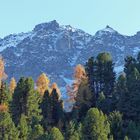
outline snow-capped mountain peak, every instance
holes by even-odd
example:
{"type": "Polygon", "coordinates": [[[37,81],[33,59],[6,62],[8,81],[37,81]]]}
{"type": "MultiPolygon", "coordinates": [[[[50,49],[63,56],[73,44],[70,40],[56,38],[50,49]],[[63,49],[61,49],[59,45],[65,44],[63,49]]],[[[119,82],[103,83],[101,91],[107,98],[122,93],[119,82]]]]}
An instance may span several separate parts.
{"type": "Polygon", "coordinates": [[[45,31],[50,30],[57,30],[55,29],[59,28],[59,24],[56,20],[52,20],[54,21],[51,21],[47,23],[42,23],[35,26],[34,31],[38,31],[43,30],[45,31]]]}
{"type": "Polygon", "coordinates": [[[32,76],[35,80],[43,71],[47,74],[52,82],[58,83],[59,87],[63,87],[67,84],[65,78],[67,81],[71,81],[73,76],[73,71],[74,67],[78,64],[85,64],[89,57],[93,56],[97,56],[98,53],[103,52],[108,52],[112,54],[113,59],[116,64],[114,69],[118,72],[122,70],[122,66],[124,63],[124,58],[128,55],[136,56],[140,48],[140,39],[139,34],[132,36],[124,36],[120,34],[112,28],[108,26],[103,29],[98,31],[94,36],[87,33],[79,29],[74,28],[69,25],[59,25],[55,19],[53,21],[36,25],[34,29],[27,33],[23,33],[10,35],[0,40],[0,54],[4,57],[6,64],[6,71],[9,79],[14,76],[18,80],[22,75],[27,76],[32,76]]]}
{"type": "Polygon", "coordinates": [[[96,32],[95,36],[101,36],[110,34],[114,34],[118,32],[117,31],[113,29],[113,28],[108,25],[106,27],[96,32]]]}
{"type": "Polygon", "coordinates": [[[108,25],[103,29],[101,30],[105,32],[116,33],[116,32],[113,28],[108,25]]]}

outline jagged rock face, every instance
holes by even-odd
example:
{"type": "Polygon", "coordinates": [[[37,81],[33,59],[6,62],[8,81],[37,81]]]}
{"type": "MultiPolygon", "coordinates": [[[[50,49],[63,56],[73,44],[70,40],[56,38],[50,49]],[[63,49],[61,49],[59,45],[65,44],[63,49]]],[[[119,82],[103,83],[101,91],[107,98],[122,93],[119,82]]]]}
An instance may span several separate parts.
{"type": "Polygon", "coordinates": [[[39,24],[30,32],[10,35],[0,40],[0,50],[1,54],[4,58],[6,63],[6,71],[9,79],[14,76],[18,80],[22,76],[31,76],[35,79],[44,71],[50,78],[52,82],[57,82],[60,87],[64,87],[68,83],[71,81],[73,73],[73,69],[75,65],[79,64],[79,63],[84,65],[89,57],[93,56],[97,56],[98,53],[103,52],[111,52],[113,59],[116,64],[116,71],[122,70],[124,62],[124,58],[128,55],[136,56],[140,48],[140,32],[133,36],[124,36],[119,33],[108,26],[104,29],[97,32],[94,36],[87,33],[81,30],[73,28],[70,25],[66,26],[60,26],[55,20],[48,23],[39,24]]]}

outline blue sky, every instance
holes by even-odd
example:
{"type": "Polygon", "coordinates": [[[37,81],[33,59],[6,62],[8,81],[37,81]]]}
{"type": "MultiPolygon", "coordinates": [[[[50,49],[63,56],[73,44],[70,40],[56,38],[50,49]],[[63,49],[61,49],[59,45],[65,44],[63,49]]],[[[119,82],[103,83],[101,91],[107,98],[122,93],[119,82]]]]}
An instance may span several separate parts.
{"type": "Polygon", "coordinates": [[[103,28],[107,25],[109,25],[118,31],[123,34],[129,35],[133,35],[138,31],[140,31],[140,0],[0,0],[0,37],[3,37],[9,34],[14,33],[24,32],[32,30],[35,25],[43,22],[47,22],[55,19],[61,24],[65,25],[69,24],[77,28],[82,29],[87,32],[93,34],[98,30],[103,28]]]}

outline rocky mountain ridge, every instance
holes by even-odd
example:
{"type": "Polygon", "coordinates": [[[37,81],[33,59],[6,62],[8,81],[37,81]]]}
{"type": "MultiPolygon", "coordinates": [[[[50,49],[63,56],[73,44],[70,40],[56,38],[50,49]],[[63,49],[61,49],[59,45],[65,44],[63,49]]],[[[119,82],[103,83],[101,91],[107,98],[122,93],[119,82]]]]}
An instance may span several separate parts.
{"type": "Polygon", "coordinates": [[[22,76],[32,76],[35,80],[43,71],[48,75],[52,82],[55,82],[63,89],[67,84],[72,82],[73,71],[74,67],[78,64],[85,64],[89,57],[94,56],[101,52],[110,52],[115,63],[115,71],[119,72],[123,70],[124,58],[128,55],[136,56],[140,49],[140,32],[132,36],[126,36],[122,35],[116,31],[112,28],[108,26],[101,30],[97,31],[95,35],[91,35],[87,33],[82,30],[74,28],[69,25],[63,26],[59,25],[56,20],[49,22],[36,25],[32,31],[26,33],[14,34],[7,36],[0,40],[0,54],[4,57],[6,64],[6,71],[9,79],[14,76],[18,80],[22,76]]]}

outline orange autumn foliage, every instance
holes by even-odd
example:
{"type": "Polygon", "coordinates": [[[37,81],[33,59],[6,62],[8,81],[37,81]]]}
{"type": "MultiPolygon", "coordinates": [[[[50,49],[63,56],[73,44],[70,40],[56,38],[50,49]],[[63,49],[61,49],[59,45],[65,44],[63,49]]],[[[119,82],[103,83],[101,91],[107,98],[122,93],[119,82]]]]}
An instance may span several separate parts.
{"type": "Polygon", "coordinates": [[[0,104],[0,112],[4,112],[8,111],[8,106],[5,104],[0,104]]]}
{"type": "Polygon", "coordinates": [[[61,94],[60,89],[58,87],[56,83],[53,83],[51,87],[51,89],[50,94],[54,88],[55,90],[56,88],[56,92],[58,93],[59,97],[60,100],[61,94]]]}
{"type": "Polygon", "coordinates": [[[73,105],[75,102],[75,98],[77,95],[78,90],[80,85],[83,80],[87,79],[86,73],[84,67],[81,65],[79,64],[75,67],[74,72],[74,81],[72,85],[69,85],[65,88],[67,88],[68,99],[67,102],[69,102],[70,106],[69,105],[69,110],[71,110],[73,106],[73,105]]]}
{"type": "Polygon", "coordinates": [[[74,72],[74,79],[76,80],[80,80],[81,82],[81,80],[86,78],[86,73],[84,67],[80,64],[79,64],[75,67],[74,72]]]}
{"type": "Polygon", "coordinates": [[[11,93],[13,93],[16,87],[16,82],[15,78],[11,78],[10,84],[9,87],[11,93]]]}
{"type": "Polygon", "coordinates": [[[43,95],[45,91],[49,89],[49,84],[50,82],[48,78],[45,73],[43,73],[38,77],[36,85],[37,87],[37,89],[41,95],[43,95]]]}
{"type": "Polygon", "coordinates": [[[1,86],[1,81],[6,79],[7,77],[7,75],[5,73],[4,62],[4,58],[3,60],[2,56],[0,56],[0,84],[1,86]]]}

